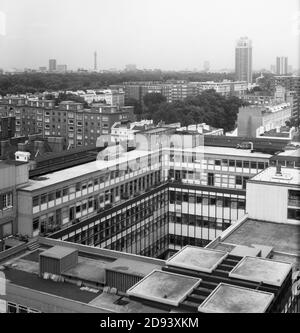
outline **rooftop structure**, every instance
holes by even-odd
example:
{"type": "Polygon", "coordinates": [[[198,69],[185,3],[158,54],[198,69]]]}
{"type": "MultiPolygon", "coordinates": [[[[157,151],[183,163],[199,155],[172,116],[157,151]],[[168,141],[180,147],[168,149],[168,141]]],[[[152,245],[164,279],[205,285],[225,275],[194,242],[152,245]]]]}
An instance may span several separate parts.
{"type": "Polygon", "coordinates": [[[40,238],[38,242],[38,248],[33,251],[26,249],[16,253],[7,260],[3,254],[0,258],[2,272],[7,280],[6,287],[5,305],[8,312],[76,312],[130,313],[135,312],[151,313],[160,312],[221,312],[225,313],[256,312],[278,312],[292,310],[287,305],[294,299],[291,292],[292,274],[291,264],[257,257],[246,257],[234,256],[224,251],[186,247],[180,252],[186,256],[197,250],[207,254],[208,258],[217,253],[224,257],[218,256],[218,263],[209,273],[205,268],[207,256],[197,257],[197,271],[193,261],[185,262],[183,266],[174,266],[171,259],[166,261],[53,240],[40,238]],[[60,260],[78,253],[78,260],[67,260],[62,267],[44,260],[60,260]],[[262,270],[261,261],[264,261],[266,269],[262,270]],[[252,261],[250,271],[247,265],[252,261]],[[57,266],[62,268],[58,273],[57,266]]]}

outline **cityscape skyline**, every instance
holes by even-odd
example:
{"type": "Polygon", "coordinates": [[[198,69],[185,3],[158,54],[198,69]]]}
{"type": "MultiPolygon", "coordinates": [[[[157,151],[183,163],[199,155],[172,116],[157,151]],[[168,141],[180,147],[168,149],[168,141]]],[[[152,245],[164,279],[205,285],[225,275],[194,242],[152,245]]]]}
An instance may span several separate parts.
{"type": "Polygon", "coordinates": [[[0,7],[1,17],[0,46],[1,50],[0,67],[8,70],[14,68],[37,68],[46,64],[50,58],[58,59],[67,64],[69,69],[74,70],[79,68],[94,69],[94,63],[92,55],[95,50],[101,51],[98,69],[123,68],[130,63],[136,64],[138,68],[146,68],[167,70],[202,69],[204,61],[209,61],[211,70],[234,69],[234,50],[236,42],[241,36],[246,36],[253,41],[253,70],[269,69],[277,55],[286,54],[293,68],[299,68],[298,55],[298,36],[295,16],[298,0],[291,0],[289,6],[284,6],[282,0],[260,2],[256,1],[241,4],[234,0],[228,0],[225,4],[218,0],[207,3],[190,0],[190,6],[183,7],[178,1],[165,0],[160,6],[158,12],[153,1],[144,0],[141,5],[135,0],[129,0],[124,3],[116,1],[114,4],[89,0],[84,7],[81,1],[72,1],[72,8],[69,0],[60,1],[58,10],[58,2],[45,0],[43,6],[38,6],[37,0],[28,0],[25,5],[21,2],[4,0],[0,7]],[[96,19],[100,9],[108,15],[101,15],[101,20],[96,19]],[[225,32],[220,39],[220,31],[225,32]],[[245,11],[248,16],[242,17],[245,11]],[[218,56],[222,49],[222,57],[218,56]],[[128,25],[128,20],[134,23],[128,25]],[[215,8],[221,9],[216,13],[215,8]],[[89,12],[89,8],[96,9],[89,12]],[[234,14],[231,8],[235,8],[234,14]]]}

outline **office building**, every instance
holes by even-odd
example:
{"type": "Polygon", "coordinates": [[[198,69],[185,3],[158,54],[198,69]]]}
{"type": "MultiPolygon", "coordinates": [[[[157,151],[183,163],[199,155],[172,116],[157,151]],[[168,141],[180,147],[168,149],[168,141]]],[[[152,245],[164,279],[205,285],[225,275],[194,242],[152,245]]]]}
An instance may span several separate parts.
{"type": "MultiPolygon", "coordinates": [[[[121,146],[117,146],[119,150],[113,154],[110,150],[101,152],[101,160],[45,175],[40,179],[33,179],[25,186],[19,189],[19,210],[22,214],[18,231],[31,237],[40,234],[52,234],[54,238],[155,257],[163,256],[188,244],[202,246],[206,245],[245,213],[245,195],[246,181],[268,165],[271,155],[230,148],[212,147],[193,146],[184,149],[179,146],[175,148],[149,151],[142,145],[146,143],[147,131],[151,142],[155,140],[151,131],[159,129],[147,130],[145,136],[139,140],[139,149],[127,153],[121,150],[121,146]]],[[[175,135],[174,140],[181,136],[175,135]]],[[[196,135],[193,140],[201,137],[196,135]]]]}
{"type": "Polygon", "coordinates": [[[276,74],[279,75],[287,75],[288,73],[288,58],[286,57],[277,57],[276,60],[276,74]]]}
{"type": "Polygon", "coordinates": [[[246,37],[241,37],[237,42],[235,52],[235,66],[236,80],[239,81],[245,81],[249,84],[252,84],[253,80],[252,73],[252,41],[246,37]]]}
{"type": "Polygon", "coordinates": [[[49,72],[55,72],[57,70],[56,59],[50,59],[49,62],[49,72]]]}

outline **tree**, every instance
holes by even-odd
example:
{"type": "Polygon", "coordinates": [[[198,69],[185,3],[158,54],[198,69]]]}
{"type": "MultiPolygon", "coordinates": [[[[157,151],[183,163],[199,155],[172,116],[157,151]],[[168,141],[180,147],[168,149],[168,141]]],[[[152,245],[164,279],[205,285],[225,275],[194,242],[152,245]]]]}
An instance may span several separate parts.
{"type": "Polygon", "coordinates": [[[162,103],[166,102],[166,97],[159,93],[147,93],[143,98],[144,105],[149,109],[153,107],[153,106],[157,106],[162,103]]]}
{"type": "Polygon", "coordinates": [[[133,98],[129,98],[126,102],[125,105],[128,106],[133,106],[134,108],[134,113],[139,117],[141,116],[142,112],[142,107],[141,103],[137,100],[133,98]]]}

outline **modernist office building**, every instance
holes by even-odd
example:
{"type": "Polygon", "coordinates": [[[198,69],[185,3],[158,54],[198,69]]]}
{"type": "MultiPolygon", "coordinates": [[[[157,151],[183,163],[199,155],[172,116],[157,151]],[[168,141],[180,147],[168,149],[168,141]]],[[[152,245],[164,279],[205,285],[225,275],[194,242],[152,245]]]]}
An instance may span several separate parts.
{"type": "Polygon", "coordinates": [[[79,147],[91,145],[95,145],[98,137],[101,135],[108,135],[113,124],[118,121],[130,121],[134,120],[133,107],[96,104],[89,109],[85,109],[82,103],[68,102],[61,102],[59,106],[55,108],[54,101],[49,100],[31,101],[24,98],[6,98],[1,101],[0,108],[0,116],[11,116],[15,117],[16,121],[15,131],[17,136],[26,136],[39,133],[44,137],[55,136],[62,136],[66,137],[68,146],[79,147]]]}
{"type": "Polygon", "coordinates": [[[253,80],[252,73],[252,41],[247,38],[249,37],[241,37],[237,42],[235,52],[235,64],[236,80],[239,81],[245,81],[249,84],[252,84],[253,80]]]}
{"type": "MultiPolygon", "coordinates": [[[[102,151],[99,160],[32,179],[18,190],[19,220],[19,232],[30,237],[42,234],[52,234],[55,238],[112,249],[151,256],[160,256],[189,244],[202,246],[206,245],[245,213],[245,192],[247,180],[267,167],[271,155],[232,148],[201,146],[199,140],[192,140],[186,149],[174,142],[172,148],[158,146],[158,142],[152,141],[150,148],[142,145],[130,152],[117,151],[112,156],[112,151],[102,151]]],[[[184,137],[184,133],[176,137],[184,137]]]]}

